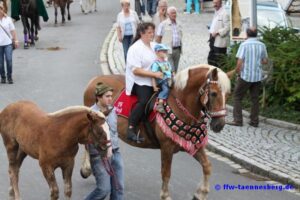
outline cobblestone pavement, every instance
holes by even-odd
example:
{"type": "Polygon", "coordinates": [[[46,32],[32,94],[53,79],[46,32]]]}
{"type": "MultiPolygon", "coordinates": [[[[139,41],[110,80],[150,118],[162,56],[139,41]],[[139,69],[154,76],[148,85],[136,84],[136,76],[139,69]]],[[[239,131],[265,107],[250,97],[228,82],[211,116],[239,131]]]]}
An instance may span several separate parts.
{"type": "MultiPolygon", "coordinates": [[[[262,118],[259,128],[253,128],[247,124],[248,119],[244,118],[244,127],[234,127],[226,125],[221,133],[218,134],[210,132],[208,149],[227,157],[251,171],[271,178],[271,179],[285,183],[290,183],[300,189],[300,125],[292,125],[281,121],[262,118]]],[[[201,63],[206,63],[206,57],[208,53],[208,32],[206,26],[212,20],[213,13],[209,7],[207,11],[198,15],[185,15],[180,8],[178,18],[183,24],[184,35],[183,44],[183,54],[181,57],[179,70],[189,66],[201,63]]],[[[117,74],[124,73],[124,63],[122,47],[120,43],[116,40],[116,35],[114,29],[112,29],[110,40],[108,47],[108,60],[112,73],[117,74]]],[[[182,8],[183,4],[179,1],[169,0],[170,4],[182,8]]],[[[227,118],[228,121],[232,120],[232,113],[230,112],[227,118]]],[[[250,114],[245,113],[244,117],[250,114]]]]}

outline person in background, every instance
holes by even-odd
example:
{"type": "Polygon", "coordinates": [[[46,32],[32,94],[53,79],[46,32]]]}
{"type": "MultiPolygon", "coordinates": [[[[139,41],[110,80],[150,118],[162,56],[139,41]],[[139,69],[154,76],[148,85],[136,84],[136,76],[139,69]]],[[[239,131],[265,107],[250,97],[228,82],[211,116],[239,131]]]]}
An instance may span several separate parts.
{"type": "Polygon", "coordinates": [[[163,79],[152,79],[152,84],[155,92],[156,91],[160,91],[158,95],[158,104],[156,108],[157,111],[165,115],[165,111],[163,105],[164,101],[168,98],[170,89],[172,85],[172,79],[174,75],[173,69],[170,63],[166,60],[167,58],[167,53],[169,49],[169,48],[162,44],[156,44],[154,49],[156,53],[157,57],[156,61],[152,64],[151,69],[154,72],[162,72],[164,76],[163,79]]]}
{"type": "Polygon", "coordinates": [[[234,91],[233,117],[235,119],[231,122],[226,123],[235,126],[243,126],[242,105],[242,101],[245,94],[249,89],[252,105],[251,104],[250,120],[249,125],[254,127],[258,127],[259,121],[259,96],[261,87],[262,75],[262,64],[268,64],[268,56],[265,44],[264,44],[257,39],[257,32],[256,28],[247,28],[247,39],[240,46],[236,55],[237,59],[236,74],[237,72],[238,76],[234,91]]]}
{"type": "Polygon", "coordinates": [[[0,1],[0,67],[1,83],[6,83],[7,80],[9,84],[13,84],[12,74],[13,62],[13,45],[14,45],[16,49],[19,45],[16,32],[15,27],[12,20],[7,14],[7,10],[5,10],[4,2],[0,1]],[[5,72],[5,61],[6,63],[6,68],[7,72],[5,72]]]}
{"type": "Polygon", "coordinates": [[[175,73],[177,72],[181,53],[182,53],[182,41],[183,33],[181,24],[177,20],[177,10],[176,8],[172,6],[167,9],[168,17],[165,21],[161,22],[157,30],[156,35],[156,42],[165,44],[171,48],[168,52],[168,60],[174,68],[175,73]]]}
{"type": "Polygon", "coordinates": [[[200,14],[200,11],[199,0],[187,0],[186,7],[186,12],[187,14],[191,14],[192,1],[194,3],[195,11],[194,13],[196,14],[200,14]]]}
{"type": "Polygon", "coordinates": [[[139,23],[139,19],[136,12],[130,9],[130,0],[121,0],[120,2],[122,7],[122,11],[118,14],[117,19],[117,33],[119,41],[122,42],[124,54],[125,62],[126,64],[128,50],[136,34],[136,30],[139,23]]]}
{"type": "Polygon", "coordinates": [[[137,30],[137,34],[135,39],[132,45],[129,49],[127,57],[126,72],[125,76],[126,82],[126,95],[136,95],[138,100],[136,106],[132,110],[128,120],[127,139],[138,143],[144,141],[144,137],[139,137],[138,132],[138,127],[141,121],[141,120],[145,118],[144,110],[148,101],[151,97],[153,93],[152,81],[151,78],[163,79],[163,73],[159,72],[151,72],[151,66],[156,58],[154,51],[154,44],[153,40],[155,27],[153,23],[145,22],[139,25],[137,30]]]}
{"type": "Polygon", "coordinates": [[[112,148],[113,155],[108,161],[112,167],[114,174],[113,176],[110,176],[107,171],[101,158],[101,152],[99,152],[93,144],[88,144],[87,148],[89,152],[92,171],[95,177],[96,181],[96,187],[84,200],[104,200],[110,193],[110,200],[124,200],[124,183],[123,162],[121,154],[119,150],[118,138],[117,125],[117,116],[114,108],[111,107],[112,103],[113,88],[103,83],[99,82],[96,86],[95,91],[95,104],[90,108],[94,111],[100,111],[104,113],[109,113],[106,119],[110,129],[110,134],[111,138],[112,148]]]}
{"type": "Polygon", "coordinates": [[[209,30],[210,36],[209,40],[209,44],[210,50],[208,56],[208,64],[219,67],[221,67],[221,61],[222,55],[226,55],[229,38],[230,25],[229,16],[227,12],[223,6],[222,5],[222,0],[213,0],[213,4],[215,9],[215,13],[209,30]]]}
{"type": "Polygon", "coordinates": [[[153,16],[152,21],[157,29],[157,27],[158,27],[161,22],[167,19],[167,11],[168,5],[166,0],[160,0],[158,3],[158,12],[153,16]]]}

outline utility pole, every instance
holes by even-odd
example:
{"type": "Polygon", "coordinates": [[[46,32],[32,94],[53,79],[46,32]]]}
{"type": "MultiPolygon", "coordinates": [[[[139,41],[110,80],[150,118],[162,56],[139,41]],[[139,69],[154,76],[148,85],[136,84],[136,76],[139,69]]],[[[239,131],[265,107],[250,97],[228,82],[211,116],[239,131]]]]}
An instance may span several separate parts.
{"type": "Polygon", "coordinates": [[[251,11],[250,26],[252,27],[256,27],[257,29],[257,0],[251,0],[251,11]]]}

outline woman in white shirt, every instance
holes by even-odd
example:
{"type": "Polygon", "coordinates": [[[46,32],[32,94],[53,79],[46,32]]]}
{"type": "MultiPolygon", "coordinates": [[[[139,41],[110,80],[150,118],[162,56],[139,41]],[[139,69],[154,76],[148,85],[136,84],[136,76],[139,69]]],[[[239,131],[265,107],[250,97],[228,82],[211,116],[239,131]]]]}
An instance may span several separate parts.
{"type": "Polygon", "coordinates": [[[130,9],[130,0],[121,0],[120,2],[122,7],[122,11],[118,14],[117,19],[117,25],[118,23],[117,29],[117,33],[119,41],[122,42],[124,51],[125,61],[126,63],[127,57],[127,53],[130,46],[134,37],[135,37],[136,33],[137,26],[139,22],[139,20],[138,16],[136,12],[130,9]]]}
{"type": "Polygon", "coordinates": [[[16,48],[18,45],[17,37],[14,24],[13,24],[12,20],[6,13],[5,7],[2,1],[0,3],[0,67],[1,83],[6,83],[6,77],[7,79],[9,84],[13,84],[12,73],[12,57],[13,47],[12,45],[13,41],[16,48]],[[7,73],[5,73],[4,62],[4,58],[5,56],[6,63],[7,73]]]}
{"type": "Polygon", "coordinates": [[[127,58],[126,73],[126,94],[129,95],[133,94],[137,96],[138,100],[137,104],[131,112],[129,119],[129,124],[127,132],[127,139],[137,142],[145,140],[142,138],[137,136],[137,128],[141,120],[144,116],[145,107],[153,92],[152,82],[152,78],[163,78],[163,73],[159,72],[151,72],[151,64],[155,61],[156,57],[154,50],[154,45],[153,40],[155,27],[153,23],[146,23],[148,22],[139,24],[137,31],[137,35],[132,45],[129,49],[127,58]]]}

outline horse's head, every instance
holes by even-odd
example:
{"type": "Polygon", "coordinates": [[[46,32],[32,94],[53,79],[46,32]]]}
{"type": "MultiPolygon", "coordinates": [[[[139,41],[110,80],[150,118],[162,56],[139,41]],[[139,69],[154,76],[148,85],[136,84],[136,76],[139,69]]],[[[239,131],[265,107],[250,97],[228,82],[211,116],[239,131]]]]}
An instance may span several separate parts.
{"type": "Polygon", "coordinates": [[[111,145],[109,127],[106,121],[105,122],[105,117],[103,113],[99,112],[89,111],[87,115],[88,120],[90,121],[89,130],[89,136],[91,141],[102,156],[107,156],[109,157],[111,153],[109,150],[111,150],[111,145]]]}
{"type": "Polygon", "coordinates": [[[187,69],[176,76],[175,87],[183,89],[183,95],[187,104],[194,104],[194,106],[189,105],[194,115],[201,117],[201,113],[203,112],[202,117],[206,117],[211,118],[210,123],[211,129],[215,132],[220,132],[223,128],[225,124],[226,108],[225,110],[226,100],[226,94],[230,92],[230,81],[228,77],[221,69],[208,65],[201,65],[196,67],[192,67],[187,69]],[[188,102],[187,98],[190,98],[190,101],[188,102]]]}

